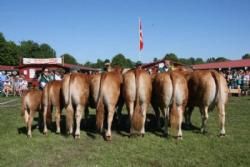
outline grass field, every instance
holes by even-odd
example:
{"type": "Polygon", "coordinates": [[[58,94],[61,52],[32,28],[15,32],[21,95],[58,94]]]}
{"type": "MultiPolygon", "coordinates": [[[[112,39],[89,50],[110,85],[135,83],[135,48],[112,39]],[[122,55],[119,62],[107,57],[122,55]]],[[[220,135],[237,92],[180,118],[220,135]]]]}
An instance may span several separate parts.
{"type": "MultiPolygon", "coordinates": [[[[226,128],[227,136],[220,138],[217,135],[219,131],[218,126],[217,111],[210,113],[208,124],[208,133],[204,135],[195,130],[183,130],[183,140],[178,141],[170,137],[168,139],[161,137],[161,133],[153,131],[151,127],[144,137],[129,138],[126,132],[117,133],[114,128],[112,142],[105,142],[100,135],[95,133],[91,129],[81,130],[81,139],[75,140],[72,136],[58,135],[53,132],[49,131],[48,136],[44,136],[38,129],[34,129],[32,138],[27,138],[25,132],[24,123],[20,116],[20,99],[16,97],[10,97],[8,98],[0,97],[0,166],[23,166],[27,167],[44,166],[75,166],[114,166],[152,166],[156,167],[161,166],[238,166],[250,166],[250,97],[231,97],[226,108],[226,128]],[[13,100],[9,103],[4,103],[10,100],[13,100]]],[[[197,110],[195,110],[192,119],[193,124],[198,127],[200,126],[200,116],[197,110]]],[[[34,121],[34,125],[38,122],[34,121]]]]}

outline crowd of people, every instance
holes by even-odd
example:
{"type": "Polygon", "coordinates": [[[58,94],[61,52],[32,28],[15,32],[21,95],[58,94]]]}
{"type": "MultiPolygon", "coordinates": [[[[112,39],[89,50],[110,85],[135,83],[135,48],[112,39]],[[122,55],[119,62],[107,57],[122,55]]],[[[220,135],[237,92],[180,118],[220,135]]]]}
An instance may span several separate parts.
{"type": "MultiPolygon", "coordinates": [[[[22,96],[23,92],[28,89],[28,83],[24,76],[22,75],[11,75],[7,74],[2,71],[1,73],[0,71],[0,93],[2,93],[6,96],[9,96],[10,94],[21,96],[22,96]]],[[[230,70],[223,70],[221,71],[226,79],[228,84],[229,89],[241,89],[243,93],[250,90],[250,69],[232,69],[230,70]]],[[[63,74],[58,71],[50,71],[46,68],[45,67],[39,75],[38,73],[39,90],[40,88],[41,90],[45,87],[47,83],[53,80],[60,80],[63,78],[63,74]]],[[[168,69],[164,67],[162,67],[162,71],[161,70],[160,71],[161,67],[160,65],[159,68],[155,69],[154,68],[149,70],[149,73],[154,73],[165,71],[168,71],[168,69]]]]}
{"type": "MultiPolygon", "coordinates": [[[[18,96],[22,96],[23,93],[27,90],[28,90],[28,82],[23,75],[14,75],[6,74],[5,72],[1,71],[0,74],[0,93],[8,97],[9,95],[18,96]]],[[[42,90],[49,81],[56,80],[61,80],[62,78],[62,76],[60,72],[58,71],[49,71],[47,68],[43,70],[42,73],[38,74],[39,89],[41,89],[42,90]]]]}
{"type": "Polygon", "coordinates": [[[249,70],[237,69],[239,70],[234,69],[232,70],[230,70],[222,71],[228,83],[228,87],[231,89],[241,89],[242,91],[246,91],[250,89],[250,70],[248,69],[249,70]]]}
{"type": "Polygon", "coordinates": [[[52,72],[54,71],[49,71],[46,67],[41,74],[40,74],[38,78],[39,84],[39,89],[41,89],[41,90],[45,87],[47,83],[53,80],[61,80],[62,78],[62,74],[58,71],[52,72]]]}
{"type": "Polygon", "coordinates": [[[28,89],[28,83],[25,79],[24,76],[20,75],[13,75],[5,74],[4,72],[0,72],[0,92],[4,94],[6,96],[10,96],[8,95],[13,94],[15,96],[17,95],[22,96],[23,92],[28,89]]]}

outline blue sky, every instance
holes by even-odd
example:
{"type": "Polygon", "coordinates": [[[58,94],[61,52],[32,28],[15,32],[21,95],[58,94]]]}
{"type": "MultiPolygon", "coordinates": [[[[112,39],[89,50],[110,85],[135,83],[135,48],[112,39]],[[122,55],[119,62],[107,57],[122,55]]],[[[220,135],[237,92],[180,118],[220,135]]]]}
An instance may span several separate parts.
{"type": "Polygon", "coordinates": [[[223,56],[229,59],[240,59],[243,54],[250,52],[250,0],[80,0],[0,0],[0,31],[4,34],[6,39],[14,41],[17,43],[23,40],[32,40],[39,43],[47,43],[55,49],[58,57],[64,53],[70,53],[81,63],[88,61],[96,62],[97,58],[104,59],[110,59],[116,54],[121,53],[134,61],[140,60],[144,62],[148,62],[152,61],[154,57],[161,58],[167,53],[175,53],[179,57],[201,57],[204,59],[223,56]],[[138,42],[139,44],[138,25],[138,17],[141,17],[142,21],[144,40],[144,47],[143,51],[139,56],[138,42]]]}

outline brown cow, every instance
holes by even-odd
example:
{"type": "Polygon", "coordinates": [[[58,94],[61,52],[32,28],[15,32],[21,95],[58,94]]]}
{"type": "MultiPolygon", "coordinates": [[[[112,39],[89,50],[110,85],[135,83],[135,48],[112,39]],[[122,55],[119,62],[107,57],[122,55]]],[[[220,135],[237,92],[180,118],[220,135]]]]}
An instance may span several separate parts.
{"type": "Polygon", "coordinates": [[[80,138],[80,125],[82,116],[82,112],[84,111],[87,106],[87,104],[89,96],[89,85],[88,76],[85,74],[77,73],[73,73],[71,74],[66,74],[62,82],[62,86],[63,94],[65,102],[66,114],[66,121],[68,133],[71,134],[73,133],[73,121],[74,109],[76,109],[75,113],[76,125],[75,138],[80,138]]]}
{"type": "Polygon", "coordinates": [[[159,123],[160,113],[159,109],[161,110],[163,115],[165,119],[164,124],[165,124],[164,129],[164,135],[168,135],[169,110],[170,108],[171,118],[171,127],[174,127],[177,131],[177,138],[182,138],[181,124],[182,124],[183,117],[183,113],[184,113],[188,98],[188,90],[187,83],[185,78],[181,73],[177,72],[163,72],[165,73],[160,73],[156,75],[153,81],[153,88],[152,105],[155,111],[158,125],[158,127],[160,127],[159,123]]]}
{"type": "Polygon", "coordinates": [[[27,133],[28,137],[32,137],[31,130],[32,123],[34,115],[36,111],[41,112],[42,112],[42,91],[38,90],[31,90],[26,92],[25,92],[23,96],[22,97],[22,110],[21,115],[24,119],[25,123],[26,123],[28,132],[27,133]]]}
{"type": "Polygon", "coordinates": [[[64,103],[61,90],[62,88],[62,81],[55,81],[57,80],[47,83],[43,91],[43,104],[44,110],[43,115],[44,127],[44,131],[43,129],[44,134],[47,134],[47,125],[48,121],[50,124],[51,120],[51,113],[53,109],[53,105],[56,109],[55,117],[56,119],[56,133],[60,133],[60,121],[61,111],[64,105],[64,103]]]}
{"type": "Polygon", "coordinates": [[[107,121],[107,130],[105,134],[106,141],[107,140],[111,140],[111,127],[116,106],[118,103],[119,98],[120,94],[120,90],[122,82],[122,77],[120,69],[109,72],[102,73],[101,78],[99,92],[96,107],[96,121],[97,129],[103,132],[103,125],[104,119],[105,109],[107,109],[108,116],[107,121]]]}
{"type": "Polygon", "coordinates": [[[208,118],[208,111],[213,109],[216,105],[218,109],[218,110],[220,125],[220,135],[223,136],[225,135],[225,105],[227,101],[228,97],[228,89],[227,84],[225,79],[222,75],[215,71],[205,70],[198,70],[187,74],[186,74],[188,82],[189,93],[188,110],[186,110],[185,115],[185,122],[189,125],[191,125],[191,115],[192,111],[195,106],[199,107],[202,118],[201,132],[203,133],[206,132],[206,126],[208,118]]]}
{"type": "Polygon", "coordinates": [[[152,86],[151,79],[150,75],[145,71],[141,69],[134,69],[136,70],[131,70],[127,72],[123,75],[123,92],[124,98],[130,117],[130,124],[131,122],[130,130],[130,134],[135,134],[133,133],[138,132],[142,135],[146,134],[145,133],[145,126],[146,114],[148,106],[150,102],[152,90],[152,86]]]}

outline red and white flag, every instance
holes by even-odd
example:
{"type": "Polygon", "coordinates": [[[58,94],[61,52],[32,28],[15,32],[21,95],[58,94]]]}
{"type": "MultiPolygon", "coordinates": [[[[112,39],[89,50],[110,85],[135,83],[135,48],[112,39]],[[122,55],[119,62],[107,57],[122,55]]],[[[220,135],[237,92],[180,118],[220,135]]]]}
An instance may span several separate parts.
{"type": "Polygon", "coordinates": [[[143,40],[142,26],[141,20],[139,17],[139,50],[141,51],[142,50],[144,45],[143,40]]]}

